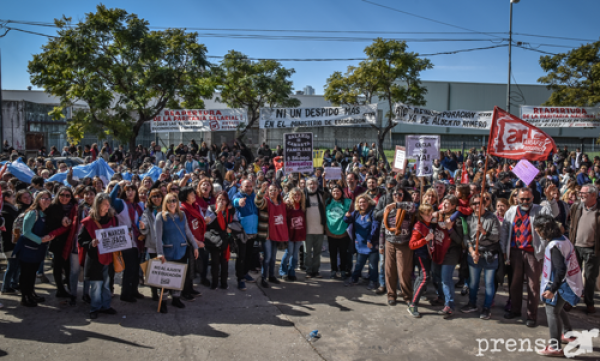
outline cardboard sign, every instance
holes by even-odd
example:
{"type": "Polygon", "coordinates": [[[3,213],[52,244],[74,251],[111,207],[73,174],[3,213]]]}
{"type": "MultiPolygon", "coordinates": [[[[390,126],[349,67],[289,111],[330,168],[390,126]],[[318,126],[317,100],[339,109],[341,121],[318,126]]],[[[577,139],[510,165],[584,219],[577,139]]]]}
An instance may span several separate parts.
{"type": "Polygon", "coordinates": [[[313,170],[313,133],[286,133],[284,136],[284,165],[286,174],[295,173],[293,172],[303,173],[307,172],[312,174],[313,170]]]}
{"type": "Polygon", "coordinates": [[[525,186],[527,186],[532,182],[539,172],[539,170],[532,164],[528,160],[523,159],[519,161],[512,171],[515,175],[524,182],[525,186]]]}
{"type": "Polygon", "coordinates": [[[183,290],[187,268],[187,264],[185,264],[170,262],[161,263],[161,261],[157,259],[151,259],[148,263],[145,275],[145,285],[160,288],[176,290],[183,290]]]}
{"type": "Polygon", "coordinates": [[[440,139],[440,135],[406,135],[406,157],[410,159],[415,159],[417,167],[417,176],[433,176],[433,160],[439,158],[440,139]]]}
{"type": "Polygon", "coordinates": [[[403,174],[405,169],[406,163],[406,154],[405,147],[401,146],[396,146],[396,148],[394,156],[394,161],[392,167],[393,171],[398,173],[403,174]]]}
{"type": "Polygon", "coordinates": [[[95,231],[98,242],[98,250],[99,254],[111,253],[124,250],[129,249],[133,247],[132,240],[127,226],[121,226],[117,227],[113,227],[104,229],[98,229],[95,231]]]}
{"type": "Polygon", "coordinates": [[[342,178],[342,171],[341,167],[326,167],[324,168],[325,172],[327,181],[328,180],[341,180],[342,178]]]}

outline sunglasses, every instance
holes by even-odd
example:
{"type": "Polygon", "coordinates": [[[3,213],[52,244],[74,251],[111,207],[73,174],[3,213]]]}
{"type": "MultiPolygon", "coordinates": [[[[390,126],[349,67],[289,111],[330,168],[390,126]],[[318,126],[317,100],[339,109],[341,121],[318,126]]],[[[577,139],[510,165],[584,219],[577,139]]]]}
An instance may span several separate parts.
{"type": "Polygon", "coordinates": [[[63,194],[65,193],[61,194],[60,193],[59,197],[64,198],[71,198],[71,195],[69,194],[63,194]]]}
{"type": "Polygon", "coordinates": [[[164,198],[160,195],[155,195],[150,198],[152,199],[160,199],[164,198]]]}
{"type": "Polygon", "coordinates": [[[403,195],[403,193],[393,193],[393,197],[394,196],[402,197],[403,195]]]}
{"type": "Polygon", "coordinates": [[[524,202],[528,202],[532,199],[530,198],[520,198],[520,201],[524,202]]]}
{"type": "Polygon", "coordinates": [[[166,202],[169,204],[178,203],[178,200],[174,199],[170,199],[170,200],[166,202]]]}

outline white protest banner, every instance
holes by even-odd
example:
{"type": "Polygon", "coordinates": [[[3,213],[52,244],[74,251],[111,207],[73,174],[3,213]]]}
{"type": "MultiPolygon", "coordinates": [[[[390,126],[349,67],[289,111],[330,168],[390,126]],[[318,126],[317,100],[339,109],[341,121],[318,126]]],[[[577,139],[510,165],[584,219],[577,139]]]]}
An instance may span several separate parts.
{"type": "Polygon", "coordinates": [[[397,123],[415,125],[441,127],[466,128],[473,129],[490,129],[492,116],[493,111],[477,111],[463,110],[441,111],[430,110],[400,103],[394,104],[394,121],[397,123]]]}
{"type": "Polygon", "coordinates": [[[406,157],[410,159],[415,159],[417,164],[417,176],[429,176],[433,175],[433,171],[432,164],[433,160],[439,157],[440,139],[440,135],[406,135],[406,157]]]}
{"type": "Polygon", "coordinates": [[[600,126],[600,108],[578,107],[554,107],[532,106],[521,106],[521,119],[537,127],[596,127],[600,126]]]}
{"type": "Polygon", "coordinates": [[[164,110],[151,121],[151,133],[166,132],[206,132],[229,131],[234,131],[243,123],[248,124],[247,119],[247,111],[244,109],[215,109],[211,110],[205,109],[183,109],[179,110],[164,110]]]}
{"type": "Polygon", "coordinates": [[[187,268],[187,264],[167,262],[163,263],[157,259],[151,259],[148,263],[146,272],[145,285],[160,288],[176,290],[183,290],[187,268]]]}
{"type": "Polygon", "coordinates": [[[97,229],[95,232],[96,238],[98,241],[98,250],[99,254],[103,254],[108,253],[129,249],[133,247],[132,240],[127,226],[120,226],[118,227],[114,227],[102,229],[97,229]]]}
{"type": "Polygon", "coordinates": [[[393,165],[392,170],[398,173],[404,173],[405,167],[406,156],[406,152],[405,147],[401,146],[396,146],[393,165]]]}
{"type": "Polygon", "coordinates": [[[313,133],[284,133],[284,164],[286,175],[295,172],[301,173],[313,171],[313,133]]]}
{"type": "Polygon", "coordinates": [[[282,128],[305,127],[353,126],[361,125],[376,124],[377,110],[377,104],[370,104],[366,105],[349,107],[331,107],[309,108],[260,108],[259,128],[282,128]]]}
{"type": "Polygon", "coordinates": [[[342,178],[342,171],[341,167],[326,167],[324,168],[325,172],[327,181],[328,180],[341,180],[342,178]]]}

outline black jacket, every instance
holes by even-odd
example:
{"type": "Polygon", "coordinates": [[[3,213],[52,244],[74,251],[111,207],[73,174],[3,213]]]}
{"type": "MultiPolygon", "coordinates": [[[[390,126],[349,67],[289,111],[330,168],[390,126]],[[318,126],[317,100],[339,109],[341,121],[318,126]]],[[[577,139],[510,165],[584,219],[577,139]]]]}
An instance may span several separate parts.
{"type": "Polygon", "coordinates": [[[7,203],[4,203],[2,210],[2,216],[6,230],[2,234],[2,246],[4,252],[12,251],[14,249],[14,245],[12,242],[12,235],[13,225],[15,220],[19,214],[18,208],[7,203]]]}

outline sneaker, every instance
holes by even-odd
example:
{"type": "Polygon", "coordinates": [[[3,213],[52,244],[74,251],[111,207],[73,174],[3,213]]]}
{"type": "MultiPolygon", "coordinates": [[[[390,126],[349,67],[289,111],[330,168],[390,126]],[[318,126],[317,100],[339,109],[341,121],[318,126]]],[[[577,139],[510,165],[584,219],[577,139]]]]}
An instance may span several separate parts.
{"type": "Polygon", "coordinates": [[[313,275],[309,273],[308,272],[305,276],[306,279],[309,279],[313,277],[313,275]]]}
{"type": "Polygon", "coordinates": [[[247,290],[246,286],[245,281],[239,281],[238,284],[238,289],[242,291],[246,291],[247,290]]]}
{"type": "Polygon", "coordinates": [[[483,308],[483,309],[480,315],[480,319],[487,320],[491,319],[491,310],[488,308],[483,308]]]}
{"type": "Polygon", "coordinates": [[[256,283],[256,279],[255,279],[248,274],[247,274],[244,276],[245,282],[252,283],[256,283]]]}
{"type": "Polygon", "coordinates": [[[198,296],[202,296],[202,293],[194,289],[193,288],[190,292],[191,295],[195,297],[198,296]]]}
{"type": "Polygon", "coordinates": [[[466,284],[462,287],[461,291],[461,295],[464,296],[468,294],[469,293],[469,289],[467,285],[466,284]]]}
{"type": "Polygon", "coordinates": [[[271,283],[278,284],[279,284],[282,282],[280,281],[275,277],[269,277],[268,281],[271,283]]]}
{"type": "Polygon", "coordinates": [[[59,290],[58,289],[55,295],[56,298],[70,298],[71,296],[68,292],[59,290]]]}
{"type": "Polygon", "coordinates": [[[412,317],[416,318],[420,318],[421,316],[421,314],[417,311],[417,307],[411,306],[410,305],[407,309],[408,313],[411,314],[412,317]]]}
{"type": "Polygon", "coordinates": [[[262,278],[260,283],[261,287],[265,288],[269,288],[269,285],[266,279],[264,278],[262,278]]]}
{"type": "Polygon", "coordinates": [[[386,292],[386,288],[384,286],[380,286],[378,289],[377,287],[376,294],[380,295],[388,293],[386,292]]]}
{"type": "Polygon", "coordinates": [[[438,314],[445,316],[442,318],[446,319],[450,318],[452,315],[453,311],[449,306],[445,306],[442,310],[438,311],[438,314]]]}
{"type": "Polygon", "coordinates": [[[576,337],[568,337],[567,339],[563,333],[561,336],[561,343],[566,344],[576,341],[576,337]]]}
{"type": "Polygon", "coordinates": [[[521,317],[521,313],[514,313],[509,311],[504,314],[504,318],[507,319],[513,319],[521,317]]]}
{"type": "Polygon", "coordinates": [[[475,312],[478,310],[477,306],[473,305],[469,303],[467,305],[463,306],[460,310],[461,312],[466,313],[470,313],[475,312]]]}
{"type": "Polygon", "coordinates": [[[12,288],[8,288],[5,290],[1,291],[1,294],[4,295],[13,295],[17,294],[16,290],[12,288]]]}
{"type": "Polygon", "coordinates": [[[117,311],[113,308],[111,307],[107,309],[102,309],[98,311],[99,313],[110,314],[108,315],[113,315],[117,314],[117,311]]]}
{"type": "Polygon", "coordinates": [[[296,276],[288,276],[288,280],[289,282],[293,282],[297,281],[297,280],[296,276]]]}
{"type": "Polygon", "coordinates": [[[89,317],[90,315],[90,320],[94,320],[98,318],[98,312],[94,311],[95,312],[90,312],[89,317]]]}
{"type": "Polygon", "coordinates": [[[540,355],[547,356],[560,357],[564,357],[564,352],[562,349],[558,350],[554,349],[549,345],[545,348],[540,350],[536,348],[536,353],[540,355]]]}
{"type": "Polygon", "coordinates": [[[537,326],[537,322],[535,320],[531,319],[527,319],[526,321],[526,325],[527,327],[531,327],[532,328],[537,326]]]}
{"type": "Polygon", "coordinates": [[[378,284],[375,283],[371,281],[371,283],[370,281],[367,287],[367,290],[374,290],[378,288],[378,284]]]}

